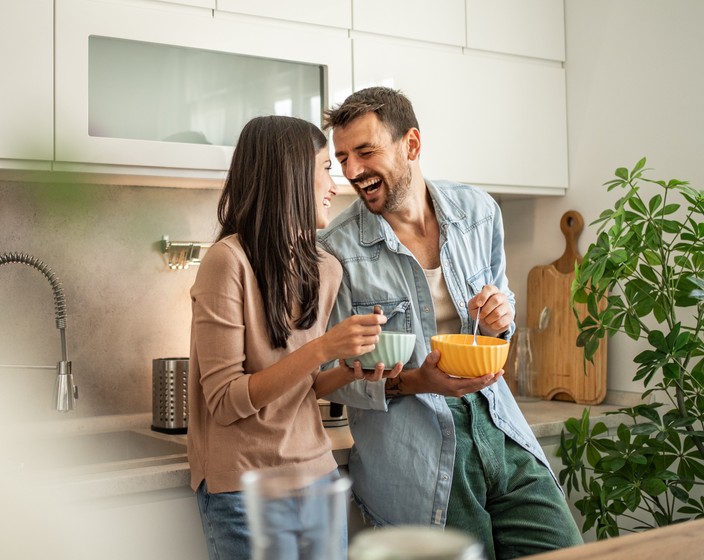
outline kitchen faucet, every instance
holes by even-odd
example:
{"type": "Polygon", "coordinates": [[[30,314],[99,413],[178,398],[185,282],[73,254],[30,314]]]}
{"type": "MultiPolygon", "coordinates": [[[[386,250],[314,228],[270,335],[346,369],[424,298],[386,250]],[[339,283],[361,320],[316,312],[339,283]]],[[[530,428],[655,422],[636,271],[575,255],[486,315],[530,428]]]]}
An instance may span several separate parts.
{"type": "Polygon", "coordinates": [[[25,264],[38,270],[47,278],[51,285],[53,291],[56,317],[56,325],[60,332],[62,355],[62,359],[56,365],[57,377],[54,395],[54,408],[60,412],[68,412],[74,408],[74,402],[78,397],[78,390],[74,384],[71,369],[71,362],[67,360],[67,355],[65,331],[66,323],[66,307],[62,285],[52,270],[40,260],[25,253],[5,253],[0,255],[0,265],[11,263],[18,263],[25,264]]]}

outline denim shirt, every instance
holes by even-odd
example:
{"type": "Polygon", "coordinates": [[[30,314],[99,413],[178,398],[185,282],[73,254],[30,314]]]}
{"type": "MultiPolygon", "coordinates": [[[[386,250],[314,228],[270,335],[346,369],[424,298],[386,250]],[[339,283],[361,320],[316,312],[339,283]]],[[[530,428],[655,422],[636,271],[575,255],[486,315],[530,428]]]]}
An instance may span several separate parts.
{"type": "MultiPolygon", "coordinates": [[[[350,453],[349,468],[354,484],[354,494],[366,514],[377,525],[417,524],[445,526],[455,455],[455,425],[445,398],[437,393],[385,398],[384,382],[356,381],[329,395],[329,400],[346,404],[354,445],[350,453]]],[[[380,305],[388,319],[384,330],[409,332],[417,335],[414,352],[405,368],[418,368],[430,351],[430,339],[437,331],[430,289],[420,264],[399,240],[385,219],[368,211],[361,200],[357,200],[320,233],[318,239],[324,249],[338,258],[343,267],[343,282],[329,322],[333,325],[353,314],[371,313],[375,305],[380,305]]],[[[487,284],[494,284],[516,304],[506,278],[502,218],[497,203],[483,191],[471,186],[443,181],[426,181],[440,228],[440,258],[445,281],[460,318],[462,333],[471,333],[472,319],[468,316],[467,302],[487,284]]],[[[501,380],[482,390],[495,426],[549,467],[547,460],[505,382],[501,380]]],[[[509,339],[514,329],[513,324],[504,336],[509,339]]]]}

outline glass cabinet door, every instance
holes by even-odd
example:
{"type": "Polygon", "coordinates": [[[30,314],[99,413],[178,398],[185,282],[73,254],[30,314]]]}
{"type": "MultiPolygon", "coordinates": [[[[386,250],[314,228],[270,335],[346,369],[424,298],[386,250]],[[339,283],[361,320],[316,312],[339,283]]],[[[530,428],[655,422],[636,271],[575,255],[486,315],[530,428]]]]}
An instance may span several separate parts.
{"type": "Polygon", "coordinates": [[[300,117],[320,126],[324,93],[324,68],[320,65],[146,42],[91,35],[89,39],[89,94],[88,129],[89,136],[227,146],[234,146],[244,124],[255,116],[274,114],[300,117]]]}
{"type": "Polygon", "coordinates": [[[322,109],[342,101],[352,90],[352,46],[347,30],[288,22],[154,2],[115,3],[84,0],[63,0],[55,5],[55,156],[52,164],[54,171],[99,174],[111,181],[172,186],[219,186],[230,164],[233,149],[243,125],[254,116],[274,114],[296,116],[321,126],[322,109]]]}

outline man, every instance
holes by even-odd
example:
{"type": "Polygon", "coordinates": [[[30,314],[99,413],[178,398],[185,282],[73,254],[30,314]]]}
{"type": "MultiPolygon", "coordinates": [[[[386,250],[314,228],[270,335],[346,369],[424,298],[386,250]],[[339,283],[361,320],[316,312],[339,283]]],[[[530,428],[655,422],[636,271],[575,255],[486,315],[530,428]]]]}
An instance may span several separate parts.
{"type": "Polygon", "coordinates": [[[356,498],[366,517],[375,525],[420,524],[458,527],[482,540],[488,558],[514,558],[583,542],[545,457],[499,371],[471,379],[450,378],[437,368],[439,352],[430,352],[430,337],[439,332],[470,332],[479,311],[479,331],[484,335],[509,338],[514,329],[514,298],[506,279],[502,221],[498,205],[485,192],[467,185],[424,179],[420,169],[421,137],[411,102],[397,90],[375,86],[352,94],[342,105],[326,112],[326,127],[333,129],[335,155],[360,198],[343,212],[318,237],[323,248],[338,258],[344,269],[343,283],[329,324],[333,325],[351,314],[370,313],[378,304],[389,319],[383,329],[413,332],[417,338],[413,356],[399,376],[384,383],[356,382],[328,397],[332,400],[346,403],[355,444],[348,461],[356,498]]]}

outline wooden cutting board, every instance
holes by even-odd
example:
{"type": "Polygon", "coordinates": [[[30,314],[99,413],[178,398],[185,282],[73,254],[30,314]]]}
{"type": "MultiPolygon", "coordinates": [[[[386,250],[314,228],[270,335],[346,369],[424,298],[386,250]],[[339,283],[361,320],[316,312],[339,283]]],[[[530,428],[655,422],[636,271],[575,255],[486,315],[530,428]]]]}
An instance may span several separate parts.
{"type": "MultiPolygon", "coordinates": [[[[527,286],[527,326],[532,329],[533,345],[533,355],[537,376],[535,387],[538,396],[547,400],[553,399],[571,401],[581,404],[599,404],[604,400],[606,393],[606,358],[607,346],[604,340],[595,355],[593,363],[587,362],[585,375],[583,349],[576,346],[578,331],[576,320],[570,305],[571,285],[575,277],[574,270],[575,261],[582,262],[576,244],[585,224],[579,212],[570,210],[563,215],[560,222],[560,228],[565,237],[566,245],[564,254],[549,265],[536,266],[529,272],[527,286]]],[[[585,311],[585,305],[579,305],[580,317],[585,311]]]]}

